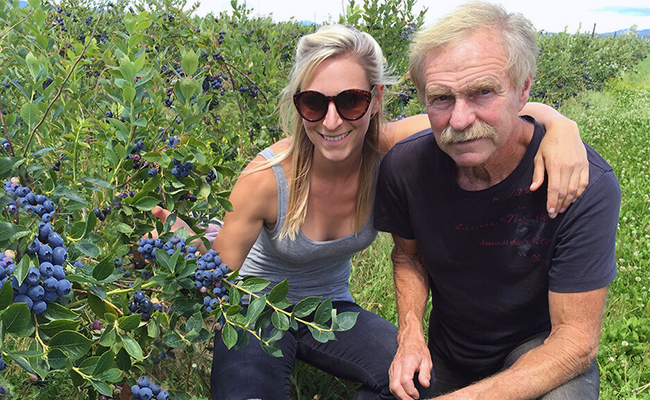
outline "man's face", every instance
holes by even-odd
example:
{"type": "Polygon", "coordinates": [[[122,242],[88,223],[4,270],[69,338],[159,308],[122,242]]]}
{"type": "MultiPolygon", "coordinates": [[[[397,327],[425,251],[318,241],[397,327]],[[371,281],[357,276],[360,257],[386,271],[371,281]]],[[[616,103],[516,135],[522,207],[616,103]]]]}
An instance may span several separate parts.
{"type": "Polygon", "coordinates": [[[473,34],[458,44],[452,45],[427,56],[424,74],[426,85],[426,105],[433,132],[440,148],[453,158],[456,164],[461,167],[481,166],[490,159],[497,151],[505,146],[518,120],[517,114],[527,101],[530,81],[517,91],[513,85],[505,70],[508,54],[500,43],[500,33],[486,29],[473,34]]]}

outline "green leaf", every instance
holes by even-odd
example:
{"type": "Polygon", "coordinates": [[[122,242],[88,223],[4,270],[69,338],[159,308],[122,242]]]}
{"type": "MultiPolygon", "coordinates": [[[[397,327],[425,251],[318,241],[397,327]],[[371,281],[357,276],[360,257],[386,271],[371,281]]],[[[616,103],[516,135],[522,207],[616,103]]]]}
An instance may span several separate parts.
{"type": "MultiPolygon", "coordinates": [[[[128,57],[128,55],[124,55],[124,56],[121,60],[119,69],[124,79],[133,85],[136,74],[135,67],[128,57]]],[[[134,93],[135,96],[135,89],[132,88],[134,93]]]]}
{"type": "Polygon", "coordinates": [[[182,80],[178,86],[183,96],[178,98],[183,99],[182,103],[184,104],[194,95],[198,88],[198,87],[195,81],[188,77],[187,77],[182,80]]]}
{"type": "Polygon", "coordinates": [[[131,357],[135,358],[135,359],[140,361],[144,359],[143,353],[141,348],[139,344],[133,339],[127,336],[121,336],[122,341],[125,349],[131,357]]]}
{"type": "Polygon", "coordinates": [[[33,263],[29,257],[23,257],[17,265],[13,273],[17,280],[19,285],[23,283],[29,271],[30,266],[33,266],[33,263]]]}
{"type": "Polygon", "coordinates": [[[112,346],[115,342],[116,338],[116,332],[113,326],[114,325],[110,325],[106,327],[99,340],[99,343],[101,346],[108,347],[112,346]]]}
{"type": "Polygon", "coordinates": [[[133,228],[130,226],[126,224],[122,223],[118,223],[114,225],[114,229],[118,232],[123,233],[128,235],[132,233],[133,232],[133,228]]]}
{"type": "Polygon", "coordinates": [[[278,343],[275,341],[273,341],[268,343],[260,342],[262,349],[268,354],[273,357],[282,357],[282,352],[280,348],[278,343]]]}
{"type": "Polygon", "coordinates": [[[280,330],[285,331],[289,329],[290,325],[289,318],[283,313],[276,311],[275,311],[272,316],[272,322],[275,327],[280,330]]]}
{"type": "Polygon", "coordinates": [[[346,331],[352,328],[356,323],[359,312],[344,312],[337,315],[338,324],[337,331],[346,331]]]}
{"type": "Polygon", "coordinates": [[[49,302],[46,311],[41,315],[51,321],[59,319],[74,319],[78,318],[78,314],[71,310],[57,303],[49,302]]]}
{"type": "Polygon", "coordinates": [[[88,303],[93,312],[100,318],[104,318],[105,313],[111,310],[107,304],[101,299],[97,296],[91,293],[88,293],[88,303]]]}
{"type": "Polygon", "coordinates": [[[13,289],[9,278],[5,283],[0,290],[0,311],[5,309],[13,303],[13,289]]]}
{"type": "Polygon", "coordinates": [[[40,64],[38,60],[33,54],[32,52],[29,52],[25,58],[29,71],[32,76],[33,80],[36,81],[40,71],[40,64]]]}
{"type": "Polygon", "coordinates": [[[74,240],[78,240],[84,237],[86,230],[86,223],[82,221],[81,221],[74,223],[70,229],[68,236],[68,238],[74,240]]]}
{"type": "Polygon", "coordinates": [[[119,328],[125,331],[131,331],[139,327],[141,320],[140,314],[133,314],[128,316],[124,316],[118,319],[118,324],[119,328]]]}
{"type": "Polygon", "coordinates": [[[38,121],[38,108],[35,104],[29,103],[25,103],[20,110],[20,115],[22,120],[29,126],[30,130],[35,126],[38,121]]]}
{"type": "Polygon", "coordinates": [[[252,276],[246,276],[243,281],[238,284],[241,288],[250,292],[258,292],[266,288],[270,283],[270,282],[264,279],[252,276]]]}
{"type": "Polygon", "coordinates": [[[307,297],[299,302],[293,309],[292,313],[295,317],[300,318],[305,317],[312,313],[317,308],[320,303],[321,297],[307,297]]]}
{"type": "Polygon", "coordinates": [[[94,376],[105,372],[112,368],[116,367],[114,360],[114,356],[112,351],[106,351],[99,359],[96,364],[95,368],[92,374],[94,376]]]}
{"type": "Polygon", "coordinates": [[[113,392],[111,388],[107,383],[103,382],[93,379],[90,380],[90,381],[93,387],[101,394],[105,396],[112,396],[113,392]]]}
{"type": "Polygon", "coordinates": [[[236,329],[231,325],[229,324],[225,324],[222,329],[222,338],[224,343],[228,349],[230,349],[237,343],[238,337],[236,329]]]}
{"type": "Polygon", "coordinates": [[[186,343],[178,333],[174,331],[173,331],[166,335],[163,341],[164,344],[170,347],[175,348],[180,348],[184,347],[186,343]]]}
{"type": "Polygon", "coordinates": [[[249,304],[246,315],[246,325],[249,326],[254,324],[256,320],[264,310],[266,303],[266,299],[265,295],[255,299],[249,304]]]}
{"type": "Polygon", "coordinates": [[[308,326],[309,329],[314,339],[318,341],[318,342],[325,343],[331,340],[336,340],[335,334],[334,333],[330,331],[320,330],[312,326],[308,326]]]}
{"type": "Polygon", "coordinates": [[[130,370],[132,365],[130,357],[125,348],[121,348],[123,349],[120,349],[116,357],[116,363],[121,370],[126,372],[130,370]]]}
{"type": "Polygon", "coordinates": [[[50,365],[53,369],[58,369],[63,367],[69,360],[65,353],[59,349],[55,348],[50,350],[48,354],[48,361],[50,365]]]}
{"type": "Polygon", "coordinates": [[[125,104],[128,104],[132,103],[135,98],[136,94],[136,90],[131,86],[127,86],[127,87],[123,89],[122,97],[125,104]]]}
{"type": "Polygon", "coordinates": [[[1,314],[0,319],[3,324],[5,332],[17,334],[25,329],[29,325],[31,318],[31,314],[26,303],[15,303],[10,306],[1,314]]]}
{"type": "Polygon", "coordinates": [[[75,361],[86,355],[86,353],[91,349],[92,341],[79,333],[72,331],[63,331],[54,336],[51,340],[49,344],[51,348],[58,348],[68,355],[71,360],[75,361]]]}
{"type": "Polygon", "coordinates": [[[100,251],[99,247],[92,243],[84,240],[79,241],[71,243],[70,246],[75,248],[78,251],[91,258],[95,258],[99,256],[100,251]]]}
{"type": "Polygon", "coordinates": [[[60,320],[55,320],[48,323],[39,325],[39,331],[41,331],[51,338],[60,332],[65,331],[72,331],[78,328],[80,324],[79,321],[72,320],[68,319],[58,319],[60,320]]]}
{"type": "Polygon", "coordinates": [[[100,281],[110,276],[114,269],[114,257],[113,253],[109,253],[107,257],[106,257],[99,263],[94,267],[92,277],[100,281]]]}
{"type": "Polygon", "coordinates": [[[15,241],[32,233],[30,229],[17,225],[7,222],[2,222],[0,225],[0,242],[9,241],[15,241]]]}
{"type": "Polygon", "coordinates": [[[283,300],[285,300],[289,290],[289,285],[286,279],[285,279],[274,287],[268,295],[267,298],[270,303],[275,305],[283,300]]]}
{"type": "Polygon", "coordinates": [[[141,211],[150,211],[159,203],[158,199],[151,197],[147,196],[141,198],[136,202],[132,205],[141,211]]]}
{"type": "Polygon", "coordinates": [[[32,8],[36,8],[40,6],[40,0],[28,0],[29,3],[32,8]]]}
{"type": "Polygon", "coordinates": [[[324,324],[331,319],[331,312],[333,307],[331,299],[327,299],[321,303],[316,311],[314,318],[314,322],[317,324],[324,324]]]}
{"type": "Polygon", "coordinates": [[[181,62],[182,69],[188,77],[193,75],[197,69],[199,62],[197,54],[192,50],[190,50],[183,55],[181,62]]]}

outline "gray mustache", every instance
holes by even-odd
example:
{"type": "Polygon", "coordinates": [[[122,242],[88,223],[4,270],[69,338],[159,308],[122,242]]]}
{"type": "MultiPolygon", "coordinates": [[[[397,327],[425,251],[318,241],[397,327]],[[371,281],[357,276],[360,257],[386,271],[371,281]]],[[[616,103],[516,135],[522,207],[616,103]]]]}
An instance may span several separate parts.
{"type": "Polygon", "coordinates": [[[462,130],[457,130],[450,126],[449,126],[442,131],[438,139],[439,145],[446,145],[464,142],[481,138],[492,139],[496,137],[496,129],[487,123],[480,121],[478,121],[462,130]]]}

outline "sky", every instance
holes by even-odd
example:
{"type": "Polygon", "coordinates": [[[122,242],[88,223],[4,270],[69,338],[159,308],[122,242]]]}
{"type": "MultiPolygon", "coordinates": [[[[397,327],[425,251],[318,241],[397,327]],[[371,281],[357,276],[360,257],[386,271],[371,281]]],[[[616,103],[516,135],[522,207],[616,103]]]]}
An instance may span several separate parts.
{"type": "MultiPolygon", "coordinates": [[[[638,30],[650,29],[650,0],[539,0],[535,1],[521,0],[489,0],[503,5],[508,11],[519,12],[531,20],[537,29],[549,32],[560,32],[566,29],[568,33],[592,31],[596,23],[596,33],[612,32],[621,29],[627,29],[636,23],[638,30]]],[[[275,21],[285,21],[293,17],[298,21],[311,21],[319,23],[330,21],[336,22],[348,4],[348,0],[239,0],[240,4],[245,3],[247,7],[253,9],[252,16],[272,16],[275,21]]],[[[430,25],[443,15],[453,10],[455,6],[466,1],[463,0],[447,0],[443,1],[425,0],[417,0],[413,10],[415,14],[427,7],[425,25],[430,25]]],[[[217,14],[222,11],[231,11],[230,0],[203,0],[197,12],[198,15],[205,15],[211,12],[217,14]]],[[[357,4],[363,4],[363,0],[357,0],[357,4]]]]}

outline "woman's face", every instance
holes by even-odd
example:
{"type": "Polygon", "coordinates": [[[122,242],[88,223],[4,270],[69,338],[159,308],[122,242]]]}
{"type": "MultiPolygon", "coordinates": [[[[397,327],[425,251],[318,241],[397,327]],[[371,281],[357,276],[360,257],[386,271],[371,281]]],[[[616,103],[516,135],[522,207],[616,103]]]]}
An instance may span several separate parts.
{"type": "MultiPolygon", "coordinates": [[[[381,107],[381,88],[377,87],[374,91],[373,98],[364,116],[354,121],[343,119],[339,114],[333,101],[328,102],[327,113],[323,119],[313,122],[302,119],[308,137],[314,145],[314,161],[322,158],[334,162],[347,160],[357,162],[357,158],[361,156],[361,151],[371,118],[381,107]]],[[[359,89],[371,92],[372,87],[368,83],[364,69],[353,57],[337,57],[326,60],[319,65],[311,78],[301,88],[302,92],[309,90],[319,92],[326,96],[337,96],[340,92],[350,89],[359,89]]]]}

